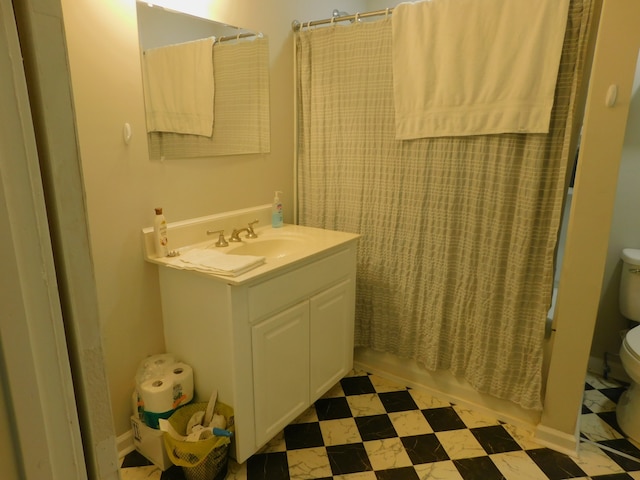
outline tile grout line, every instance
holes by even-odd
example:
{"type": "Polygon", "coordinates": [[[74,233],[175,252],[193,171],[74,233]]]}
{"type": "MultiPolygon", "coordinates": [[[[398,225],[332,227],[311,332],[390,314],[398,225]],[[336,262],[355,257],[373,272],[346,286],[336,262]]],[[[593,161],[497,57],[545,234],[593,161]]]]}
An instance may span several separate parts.
{"type": "Polygon", "coordinates": [[[614,453],[627,459],[635,461],[640,463],[640,458],[634,457],[633,456],[620,451],[613,448],[585,438],[580,438],[580,443],[587,443],[608,451],[614,453]]]}

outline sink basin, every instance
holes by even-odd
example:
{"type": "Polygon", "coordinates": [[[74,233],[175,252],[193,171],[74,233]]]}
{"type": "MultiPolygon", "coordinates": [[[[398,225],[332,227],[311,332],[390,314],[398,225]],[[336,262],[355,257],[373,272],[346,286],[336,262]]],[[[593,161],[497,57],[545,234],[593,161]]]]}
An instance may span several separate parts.
{"type": "Polygon", "coordinates": [[[280,237],[278,238],[271,238],[246,240],[241,244],[232,246],[230,243],[230,249],[225,249],[225,253],[237,255],[248,255],[263,256],[269,258],[281,258],[302,251],[305,247],[305,242],[303,238],[295,237],[280,237]]]}

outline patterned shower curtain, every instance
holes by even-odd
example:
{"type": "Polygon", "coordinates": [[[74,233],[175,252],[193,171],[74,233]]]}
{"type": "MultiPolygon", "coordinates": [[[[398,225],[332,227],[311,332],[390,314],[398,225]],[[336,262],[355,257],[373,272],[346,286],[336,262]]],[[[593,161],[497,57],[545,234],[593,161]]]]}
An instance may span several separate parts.
{"type": "Polygon", "coordinates": [[[550,304],[556,246],[561,214],[578,90],[583,70],[591,11],[590,0],[573,0],[571,5],[549,134],[511,134],[395,141],[391,54],[391,19],[305,30],[296,34],[298,123],[298,221],[304,225],[361,233],[357,264],[356,345],[412,359],[427,370],[446,369],[468,381],[475,389],[516,403],[527,409],[541,409],[543,343],[546,315],[550,304]]]}

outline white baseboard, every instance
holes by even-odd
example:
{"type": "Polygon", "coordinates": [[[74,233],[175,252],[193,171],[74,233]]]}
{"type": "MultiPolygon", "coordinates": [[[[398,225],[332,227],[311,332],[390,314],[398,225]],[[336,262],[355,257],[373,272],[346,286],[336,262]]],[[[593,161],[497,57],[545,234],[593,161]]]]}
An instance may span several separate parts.
{"type": "Polygon", "coordinates": [[[359,368],[394,381],[399,384],[422,390],[439,397],[452,403],[463,405],[479,413],[484,413],[497,419],[532,431],[539,422],[541,412],[525,409],[509,401],[478,392],[465,381],[455,377],[447,371],[441,371],[431,372],[419,367],[415,361],[400,358],[387,353],[377,352],[364,348],[357,348],[355,352],[355,363],[359,368]]]}
{"type": "Polygon", "coordinates": [[[133,435],[132,430],[128,430],[128,431],[121,435],[116,438],[116,446],[118,453],[118,457],[122,458],[135,449],[133,441],[133,435]]]}
{"type": "Polygon", "coordinates": [[[578,454],[579,444],[578,435],[570,435],[564,432],[541,425],[538,425],[535,430],[533,438],[535,442],[559,452],[577,458],[578,454]]]}
{"type": "MultiPolygon", "coordinates": [[[[606,364],[609,369],[607,373],[607,378],[611,378],[626,383],[630,383],[631,379],[627,374],[622,365],[619,355],[615,354],[607,355],[607,360],[606,364]]],[[[593,373],[600,376],[605,376],[605,362],[603,358],[592,356],[590,356],[587,368],[589,372],[593,373]]]]}
{"type": "Polygon", "coordinates": [[[425,391],[453,403],[465,406],[475,411],[530,431],[534,441],[544,446],[568,455],[577,457],[579,445],[578,434],[571,435],[539,424],[541,412],[526,410],[511,402],[477,392],[468,383],[457,378],[447,372],[430,372],[421,368],[413,361],[399,358],[387,353],[375,352],[369,349],[357,348],[355,354],[355,365],[359,368],[394,381],[400,384],[425,391]]]}

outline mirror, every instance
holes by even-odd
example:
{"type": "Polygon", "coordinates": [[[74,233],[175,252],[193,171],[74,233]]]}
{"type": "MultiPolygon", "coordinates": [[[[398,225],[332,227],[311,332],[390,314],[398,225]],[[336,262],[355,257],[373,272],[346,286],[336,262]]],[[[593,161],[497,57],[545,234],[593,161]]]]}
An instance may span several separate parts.
{"type": "Polygon", "coordinates": [[[147,115],[148,140],[150,158],[155,160],[243,154],[269,153],[270,149],[269,96],[269,60],[268,39],[259,33],[155,6],[139,1],[136,6],[147,115]],[[211,48],[212,64],[202,68],[184,68],[184,58],[200,54],[198,66],[208,62],[201,49],[194,55],[192,48],[211,48]],[[172,116],[175,110],[180,110],[177,129],[173,119],[165,120],[163,116],[168,110],[172,116]],[[183,109],[195,108],[201,111],[184,113],[183,109]],[[166,67],[174,62],[183,66],[176,68],[166,67]],[[193,71],[196,78],[181,73],[193,71]],[[192,117],[198,125],[193,126],[192,117]],[[180,94],[189,91],[189,96],[180,94]]]}

